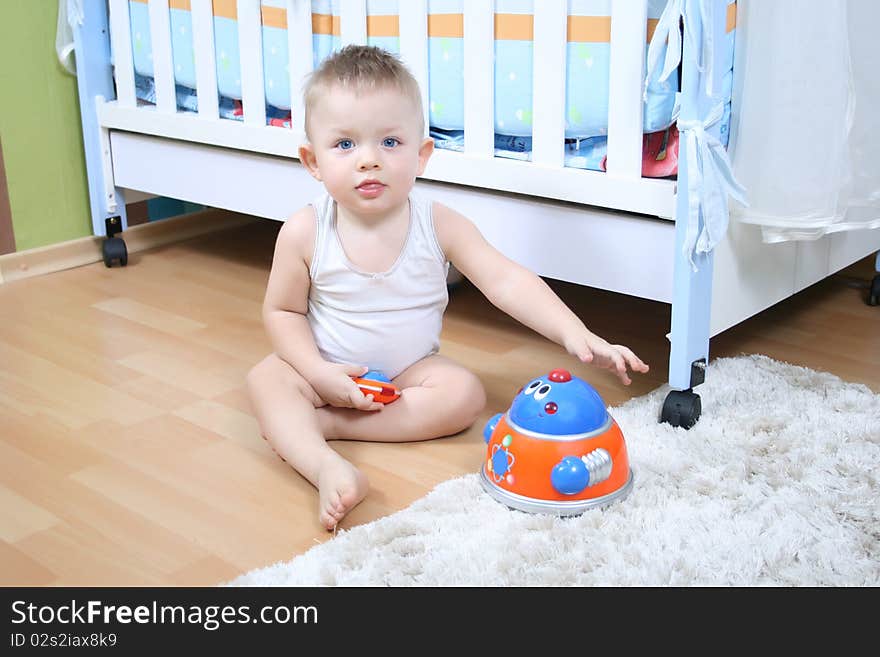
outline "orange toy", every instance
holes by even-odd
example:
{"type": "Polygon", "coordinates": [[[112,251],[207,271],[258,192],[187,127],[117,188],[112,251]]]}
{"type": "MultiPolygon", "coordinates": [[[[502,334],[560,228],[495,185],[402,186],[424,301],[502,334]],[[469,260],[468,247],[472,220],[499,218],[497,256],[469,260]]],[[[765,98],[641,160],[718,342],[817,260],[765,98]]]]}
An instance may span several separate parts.
{"type": "Polygon", "coordinates": [[[487,456],[481,471],[481,482],[488,493],[506,505],[523,511],[573,515],[623,499],[632,488],[632,474],[622,433],[597,392],[586,382],[561,369],[556,369],[544,377],[537,378],[519,391],[508,412],[492,417],[483,432],[487,445],[487,456]]]}
{"type": "Polygon", "coordinates": [[[365,396],[372,393],[374,401],[386,404],[390,403],[396,400],[400,397],[400,390],[386,377],[380,372],[373,370],[367,372],[361,377],[352,377],[365,396]]]}

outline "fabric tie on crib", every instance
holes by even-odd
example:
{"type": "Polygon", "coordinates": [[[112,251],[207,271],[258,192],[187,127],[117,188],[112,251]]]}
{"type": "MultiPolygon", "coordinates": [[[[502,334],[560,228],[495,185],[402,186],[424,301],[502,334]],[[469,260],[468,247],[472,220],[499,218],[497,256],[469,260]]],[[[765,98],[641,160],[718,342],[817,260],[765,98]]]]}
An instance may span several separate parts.
{"type": "Polygon", "coordinates": [[[71,74],[76,75],[76,68],[74,58],[74,45],[73,30],[83,24],[84,14],[82,0],[59,0],[58,15],[56,29],[56,54],[61,65],[71,74]]]}
{"type": "Polygon", "coordinates": [[[660,16],[648,47],[643,99],[647,101],[649,82],[665,50],[665,59],[657,82],[664,82],[677,68],[681,59],[682,45],[679,21],[683,19],[685,37],[688,41],[697,60],[696,67],[706,81],[706,94],[713,96],[714,40],[714,32],[711,28],[714,20],[715,0],[669,0],[660,16]],[[697,41],[695,20],[700,22],[702,39],[697,41]]]}
{"type": "Polygon", "coordinates": [[[647,54],[646,74],[644,85],[643,100],[647,102],[649,83],[654,72],[665,49],[665,59],[658,81],[663,82],[677,69],[681,54],[681,35],[678,27],[682,9],[682,0],[669,0],[659,19],[649,44],[647,54]]]}
{"type": "Polygon", "coordinates": [[[745,188],[737,182],[733,175],[731,163],[724,147],[717,138],[707,130],[721,119],[724,109],[723,102],[713,107],[704,120],[678,120],[677,127],[685,144],[687,172],[688,216],[683,249],[689,260],[694,271],[698,271],[693,257],[695,253],[708,253],[718,244],[725,234],[729,219],[728,196],[732,197],[744,206],[748,205],[745,196],[745,188]]]}

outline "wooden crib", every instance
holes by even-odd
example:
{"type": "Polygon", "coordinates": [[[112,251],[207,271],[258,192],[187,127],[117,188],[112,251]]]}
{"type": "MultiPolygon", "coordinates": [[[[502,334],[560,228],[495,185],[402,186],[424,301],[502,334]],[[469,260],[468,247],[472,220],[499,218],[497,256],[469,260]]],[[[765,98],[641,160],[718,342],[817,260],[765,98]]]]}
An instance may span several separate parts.
{"type": "MultiPolygon", "coordinates": [[[[754,230],[731,225],[732,235],[713,252],[694,255],[695,270],[683,248],[688,210],[694,194],[694,165],[681,155],[677,180],[642,178],[643,110],[648,0],[610,0],[610,73],[606,172],[564,167],[565,44],[568,19],[567,0],[535,0],[531,22],[534,63],[531,162],[495,157],[493,97],[494,1],[468,0],[463,4],[465,145],[463,152],[437,150],[418,185],[432,196],[472,218],[490,242],[540,275],[672,304],[669,392],[660,419],[689,428],[701,414],[700,398],[692,389],[704,380],[710,337],[880,247],[880,231],[859,240],[845,234],[831,237],[822,245],[773,247],[761,244],[754,230]]],[[[116,235],[126,228],[124,190],[135,190],[279,220],[315,197],[321,189],[297,161],[297,150],[304,137],[298,90],[314,63],[311,54],[315,20],[312,1],[288,0],[276,8],[287,29],[292,114],[290,129],[266,125],[260,0],[148,0],[156,103],[144,106],[136,97],[128,0],[109,0],[109,9],[99,2],[86,3],[86,14],[74,34],[94,234],[107,236],[104,261],[123,260],[124,246],[116,235]],[[219,118],[213,16],[221,4],[237,15],[243,121],[219,118]],[[174,8],[190,10],[199,103],[197,113],[178,111],[169,12],[174,8]]],[[[707,93],[706,72],[697,67],[693,43],[704,43],[704,30],[719,50],[736,10],[726,0],[703,0],[714,8],[709,25],[683,12],[696,41],[683,40],[679,122],[702,122],[717,101],[707,93]]],[[[400,55],[420,83],[428,108],[428,0],[399,0],[398,22],[400,55]]],[[[339,0],[338,35],[342,44],[368,42],[367,0],[339,0]]],[[[705,130],[717,137],[717,124],[705,130]]]]}

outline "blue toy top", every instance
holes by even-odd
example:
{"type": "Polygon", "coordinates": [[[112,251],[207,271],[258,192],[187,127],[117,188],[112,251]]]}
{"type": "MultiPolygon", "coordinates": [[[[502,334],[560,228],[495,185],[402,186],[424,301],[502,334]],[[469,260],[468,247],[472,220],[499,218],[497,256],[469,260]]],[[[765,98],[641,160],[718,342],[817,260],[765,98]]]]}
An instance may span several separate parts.
{"type": "Polygon", "coordinates": [[[593,387],[583,380],[570,374],[566,369],[555,369],[546,376],[535,379],[521,389],[513,401],[509,413],[510,419],[521,428],[538,433],[552,435],[570,435],[590,432],[600,428],[607,422],[607,411],[603,400],[593,387]]]}
{"type": "Polygon", "coordinates": [[[379,381],[387,383],[391,383],[391,381],[385,374],[378,370],[369,370],[359,378],[374,380],[372,381],[379,381]]]}

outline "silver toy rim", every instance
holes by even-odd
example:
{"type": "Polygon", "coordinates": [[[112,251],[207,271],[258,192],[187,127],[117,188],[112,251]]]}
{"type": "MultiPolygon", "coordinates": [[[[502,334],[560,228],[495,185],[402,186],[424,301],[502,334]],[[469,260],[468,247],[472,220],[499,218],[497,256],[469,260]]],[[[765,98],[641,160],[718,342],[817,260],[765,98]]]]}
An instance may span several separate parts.
{"type": "Polygon", "coordinates": [[[584,500],[562,501],[550,501],[527,497],[501,489],[488,479],[484,468],[480,468],[480,478],[482,486],[491,497],[511,508],[530,513],[542,513],[563,516],[570,516],[579,515],[590,509],[600,508],[624,499],[630,492],[633,486],[634,477],[631,468],[626,482],[622,487],[601,497],[584,500]]]}

